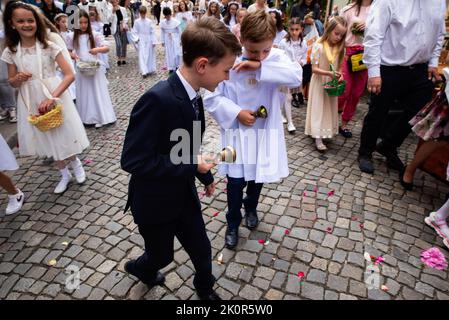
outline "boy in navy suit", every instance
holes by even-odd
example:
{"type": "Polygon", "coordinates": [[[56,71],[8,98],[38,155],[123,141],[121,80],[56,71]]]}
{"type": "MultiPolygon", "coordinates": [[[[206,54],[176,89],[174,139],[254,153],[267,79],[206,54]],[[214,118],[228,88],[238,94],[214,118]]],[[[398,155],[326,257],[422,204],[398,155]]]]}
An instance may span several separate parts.
{"type": "Polygon", "coordinates": [[[212,274],[211,246],[206,232],[195,182],[195,176],[205,185],[206,196],[212,196],[215,187],[210,170],[214,165],[198,154],[201,137],[205,129],[203,104],[198,92],[201,87],[213,92],[221,81],[226,80],[237,56],[241,53],[241,47],[234,35],[218,19],[206,18],[189,25],[182,35],[183,63],[182,67],[170,76],[168,80],[159,82],[141,97],[132,111],[123,149],[121,161],[122,168],[131,174],[128,199],[125,211],[130,207],[136,224],[145,242],[145,251],[142,256],[125,264],[125,270],[139,279],[150,287],[162,284],[165,279],[159,271],[173,261],[175,235],[189,255],[196,271],[193,283],[201,300],[221,300],[213,289],[215,280],[212,274]],[[187,132],[190,139],[186,147],[178,152],[179,142],[174,130],[187,132]],[[195,122],[201,126],[201,134],[194,136],[194,126],[195,122]]]}

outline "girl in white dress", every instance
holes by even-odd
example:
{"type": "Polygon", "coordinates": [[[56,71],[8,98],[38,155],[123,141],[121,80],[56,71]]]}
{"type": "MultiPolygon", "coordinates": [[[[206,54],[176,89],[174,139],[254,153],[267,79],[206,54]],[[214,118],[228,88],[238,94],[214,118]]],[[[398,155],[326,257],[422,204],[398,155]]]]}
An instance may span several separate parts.
{"type": "Polygon", "coordinates": [[[15,213],[19,211],[23,204],[24,198],[24,194],[14,185],[12,181],[3,171],[10,171],[17,170],[19,167],[14,156],[6,142],[0,133],[0,186],[5,189],[8,193],[8,197],[9,201],[6,210],[6,215],[10,215],[15,213]]]}
{"type": "Polygon", "coordinates": [[[238,2],[230,2],[228,5],[226,13],[222,21],[230,30],[237,24],[237,12],[240,7],[238,2]]]}
{"type": "MultiPolygon", "coordinates": [[[[99,14],[96,7],[91,7],[89,11],[89,15],[93,34],[94,33],[103,34],[103,29],[104,25],[100,18],[99,14]]],[[[98,54],[98,58],[103,64],[106,72],[107,71],[108,71],[110,67],[109,65],[108,54],[106,53],[100,53],[98,54]]]]}
{"type": "MultiPolygon", "coordinates": [[[[307,53],[308,49],[306,41],[303,40],[302,32],[303,30],[303,24],[299,18],[292,18],[289,23],[289,29],[288,34],[279,44],[279,48],[284,50],[291,59],[291,60],[296,62],[302,66],[307,63],[307,53]]],[[[301,87],[297,88],[292,88],[287,92],[286,97],[284,104],[285,114],[287,119],[283,120],[284,123],[287,123],[287,128],[289,133],[294,133],[296,129],[293,123],[292,118],[292,113],[291,109],[292,105],[292,98],[293,96],[301,93],[301,87]]]]}
{"type": "Polygon", "coordinates": [[[180,10],[176,13],[175,17],[180,23],[180,27],[181,33],[184,31],[187,26],[188,23],[194,20],[192,13],[189,9],[187,3],[184,1],[180,1],[179,3],[178,10],[180,10]]]}
{"type": "Polygon", "coordinates": [[[217,0],[211,0],[210,2],[209,0],[208,8],[206,14],[202,17],[214,17],[221,21],[223,17],[222,17],[220,13],[220,9],[219,4],[217,0]]]}
{"type": "MultiPolygon", "coordinates": [[[[55,25],[58,30],[60,35],[64,41],[64,42],[67,47],[68,36],[73,32],[69,30],[68,29],[68,16],[65,14],[61,13],[55,16],[55,25]]],[[[75,103],[76,103],[76,90],[75,81],[73,81],[71,85],[69,87],[69,91],[71,96],[75,103]]],[[[63,78],[63,76],[62,72],[58,71],[58,75],[62,78],[63,78]]],[[[70,59],[70,63],[72,64],[74,72],[74,69],[73,60],[69,57],[70,59]]]]}
{"type": "Polygon", "coordinates": [[[83,183],[86,178],[82,164],[76,156],[88,147],[89,143],[85,131],[70,95],[66,90],[74,78],[70,64],[65,59],[59,46],[47,40],[48,34],[43,22],[33,6],[20,2],[10,2],[7,6],[5,21],[11,21],[5,28],[7,46],[2,55],[2,60],[8,64],[8,78],[11,85],[19,89],[17,105],[18,111],[18,129],[19,153],[23,156],[42,156],[53,157],[62,177],[54,191],[57,194],[63,193],[72,179],[67,163],[69,161],[78,183],[83,183]],[[52,109],[55,104],[55,100],[59,100],[62,105],[63,124],[44,133],[28,122],[28,116],[44,114],[52,109]],[[61,69],[64,76],[62,80],[56,75],[56,64],[61,69]]]}
{"type": "Polygon", "coordinates": [[[269,12],[273,19],[275,20],[277,32],[273,43],[273,47],[278,47],[281,41],[287,34],[287,33],[284,29],[281,13],[279,10],[275,9],[270,9],[269,12]]]}
{"type": "Polygon", "coordinates": [[[155,28],[152,21],[146,17],[147,9],[144,5],[139,8],[140,15],[140,19],[136,20],[133,28],[133,32],[138,36],[138,53],[140,73],[142,74],[143,78],[145,78],[156,71],[156,56],[155,47],[157,42],[155,32],[155,28]]]}
{"type": "Polygon", "coordinates": [[[161,32],[161,40],[162,44],[165,48],[166,63],[170,74],[178,68],[180,64],[181,51],[180,37],[181,33],[180,28],[180,22],[172,17],[172,12],[170,8],[166,7],[163,10],[164,19],[160,22],[161,32]]]}
{"type": "MultiPolygon", "coordinates": [[[[84,124],[94,124],[97,129],[104,125],[116,122],[116,117],[109,93],[108,88],[108,82],[104,72],[100,66],[93,76],[85,74],[78,69],[76,74],[77,106],[81,119],[84,124]]],[[[72,52],[72,56],[78,63],[81,61],[97,61],[99,53],[107,53],[110,49],[103,43],[103,35],[96,33],[92,33],[89,17],[87,11],[79,10],[79,25],[80,29],[75,29],[74,34],[69,38],[68,45],[68,49],[72,52]]]]}

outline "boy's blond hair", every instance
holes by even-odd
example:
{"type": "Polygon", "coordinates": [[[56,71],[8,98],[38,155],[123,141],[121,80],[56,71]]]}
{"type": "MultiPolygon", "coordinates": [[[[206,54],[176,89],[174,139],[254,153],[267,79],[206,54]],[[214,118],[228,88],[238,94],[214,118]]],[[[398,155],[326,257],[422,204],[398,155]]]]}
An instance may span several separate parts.
{"type": "Polygon", "coordinates": [[[273,18],[267,13],[263,10],[257,10],[256,12],[250,13],[246,15],[241,23],[241,37],[242,41],[256,42],[256,43],[274,39],[276,36],[277,31],[276,29],[276,25],[273,18]]]}

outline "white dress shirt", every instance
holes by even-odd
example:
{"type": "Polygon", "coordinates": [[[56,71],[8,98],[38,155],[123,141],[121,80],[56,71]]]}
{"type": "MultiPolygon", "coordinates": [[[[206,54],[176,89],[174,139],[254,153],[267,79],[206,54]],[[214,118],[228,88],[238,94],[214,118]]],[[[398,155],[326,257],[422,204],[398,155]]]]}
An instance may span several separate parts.
{"type": "Polygon", "coordinates": [[[380,65],[391,66],[410,66],[416,64],[427,63],[433,67],[437,67],[445,35],[445,21],[446,7],[445,0],[374,0],[367,19],[364,43],[365,50],[363,60],[368,68],[369,78],[380,76],[380,65]]]}

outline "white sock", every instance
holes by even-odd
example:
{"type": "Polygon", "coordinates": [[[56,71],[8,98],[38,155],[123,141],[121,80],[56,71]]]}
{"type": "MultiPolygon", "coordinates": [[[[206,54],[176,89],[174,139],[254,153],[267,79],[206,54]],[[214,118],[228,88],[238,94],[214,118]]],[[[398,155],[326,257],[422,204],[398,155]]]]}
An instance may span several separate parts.
{"type": "Polygon", "coordinates": [[[440,209],[436,211],[436,218],[439,220],[445,220],[448,218],[449,214],[449,200],[445,202],[440,209]]]}
{"type": "Polygon", "coordinates": [[[62,178],[69,179],[71,175],[70,174],[68,167],[66,166],[64,169],[60,169],[60,172],[62,176],[62,178]]]}
{"type": "Polygon", "coordinates": [[[78,160],[80,159],[76,157],[75,160],[71,161],[70,164],[72,168],[78,167],[83,165],[82,164],[80,160],[78,160]]]}

